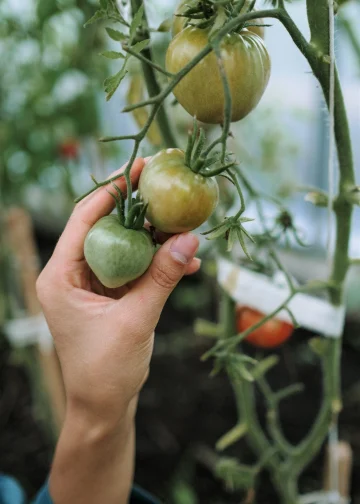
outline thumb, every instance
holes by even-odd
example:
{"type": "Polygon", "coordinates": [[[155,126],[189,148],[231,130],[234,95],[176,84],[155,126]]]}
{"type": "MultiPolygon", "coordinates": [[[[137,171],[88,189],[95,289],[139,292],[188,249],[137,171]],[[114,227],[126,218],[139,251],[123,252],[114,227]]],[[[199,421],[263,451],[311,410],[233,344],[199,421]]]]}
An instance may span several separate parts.
{"type": "Polygon", "coordinates": [[[136,282],[130,292],[127,296],[132,305],[139,311],[139,318],[146,320],[155,327],[157,323],[164,305],[172,291],[184,275],[188,266],[194,258],[199,246],[199,241],[197,237],[189,233],[175,236],[168,240],[159,250],[155,255],[151,265],[147,272],[136,282]]]}

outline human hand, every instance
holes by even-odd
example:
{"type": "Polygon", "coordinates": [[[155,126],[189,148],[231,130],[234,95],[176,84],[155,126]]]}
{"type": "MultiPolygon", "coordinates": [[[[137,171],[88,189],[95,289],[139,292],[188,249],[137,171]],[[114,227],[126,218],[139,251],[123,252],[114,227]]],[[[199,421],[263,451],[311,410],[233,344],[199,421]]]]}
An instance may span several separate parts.
{"type": "MultiPolygon", "coordinates": [[[[80,404],[96,414],[116,419],[139,392],[147,376],[153,345],[153,334],[166,300],[183,275],[195,272],[200,266],[200,261],[194,257],[198,247],[198,240],[194,235],[188,234],[171,237],[157,252],[149,269],[141,278],[124,287],[117,289],[108,289],[101,285],[86,263],[83,250],[85,237],[95,222],[112,211],[115,202],[104,186],[85,199],[76,206],[50,260],[38,279],[37,288],[40,301],[57,349],[63,374],[68,405],[80,404]]],[[[145,161],[139,158],[134,164],[131,171],[132,184],[135,189],[145,161]]],[[[126,194],[126,181],[122,178],[116,181],[119,188],[126,194]]]]}
{"type": "MultiPolygon", "coordinates": [[[[76,206],[50,260],[38,279],[37,286],[38,296],[54,340],[62,369],[67,401],[66,418],[57,447],[50,477],[50,493],[55,504],[70,504],[126,503],[128,499],[133,477],[134,455],[134,420],[138,394],[147,377],[153,346],[154,331],[167,298],[184,274],[191,274],[199,269],[200,261],[194,257],[198,247],[198,239],[189,233],[172,237],[158,250],[148,270],[142,277],[119,289],[106,289],[92,273],[84,259],[84,243],[87,233],[98,220],[112,211],[115,201],[103,186],[76,206]]],[[[145,161],[138,158],[131,170],[132,183],[135,189],[145,161]]],[[[117,186],[125,193],[127,188],[124,179],[117,179],[117,186]]]]}

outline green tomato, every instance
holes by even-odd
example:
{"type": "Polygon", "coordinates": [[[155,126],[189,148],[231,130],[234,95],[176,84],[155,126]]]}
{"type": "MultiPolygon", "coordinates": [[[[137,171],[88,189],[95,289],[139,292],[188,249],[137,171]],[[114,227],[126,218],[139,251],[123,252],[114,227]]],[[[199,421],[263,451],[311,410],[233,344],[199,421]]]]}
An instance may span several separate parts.
{"type": "Polygon", "coordinates": [[[109,288],[118,288],[139,277],[147,270],[152,260],[155,250],[150,234],[145,229],[139,230],[128,229],[121,225],[117,216],[113,215],[109,215],[100,219],[91,229],[87,235],[84,246],[84,252],[88,265],[103,285],[109,288]]]}
{"type": "Polygon", "coordinates": [[[179,149],[167,149],[160,152],[149,160],[142,172],[139,182],[139,191],[144,201],[148,206],[146,217],[155,228],[161,231],[172,234],[190,231],[198,227],[207,220],[217,206],[218,200],[218,186],[215,178],[207,178],[192,171],[185,163],[185,153],[179,149]]]}
{"type": "MultiPolygon", "coordinates": [[[[221,56],[230,88],[232,99],[232,121],[237,121],[245,117],[257,106],[267,86],[270,76],[271,64],[269,55],[262,39],[256,34],[244,29],[240,34],[232,33],[225,36],[221,44],[221,56]]],[[[185,110],[200,121],[212,124],[220,124],[224,122],[224,96],[223,85],[215,53],[211,52],[184,77],[174,89],[174,95],[185,110]]],[[[184,68],[208,43],[208,31],[193,27],[187,27],[178,34],[169,45],[166,55],[166,68],[168,72],[175,74],[184,68]]]]}

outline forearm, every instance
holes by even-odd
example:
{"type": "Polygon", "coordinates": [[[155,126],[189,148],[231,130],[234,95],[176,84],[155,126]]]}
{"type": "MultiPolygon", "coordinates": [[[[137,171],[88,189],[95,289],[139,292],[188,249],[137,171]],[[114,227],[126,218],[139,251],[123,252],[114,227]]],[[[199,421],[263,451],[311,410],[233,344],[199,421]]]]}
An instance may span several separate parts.
{"type": "Polygon", "coordinates": [[[130,407],[119,422],[106,422],[102,419],[98,421],[93,416],[90,420],[86,414],[72,411],[68,413],[58,444],[50,476],[50,493],[55,504],[67,504],[71,503],[82,504],[97,504],[102,501],[111,504],[127,504],[132,484],[134,464],[135,430],[134,423],[135,407],[130,407]]]}

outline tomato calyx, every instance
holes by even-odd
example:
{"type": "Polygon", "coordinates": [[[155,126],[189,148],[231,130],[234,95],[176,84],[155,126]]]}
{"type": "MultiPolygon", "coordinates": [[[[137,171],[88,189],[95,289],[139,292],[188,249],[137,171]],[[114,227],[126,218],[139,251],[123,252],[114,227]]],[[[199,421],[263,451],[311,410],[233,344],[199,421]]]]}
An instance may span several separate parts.
{"type": "Polygon", "coordinates": [[[131,208],[125,216],[125,202],[124,197],[120,189],[116,184],[112,183],[112,185],[116,192],[116,195],[110,191],[107,192],[114,198],[116,206],[117,212],[117,216],[119,221],[122,226],[128,229],[139,230],[143,228],[145,221],[145,216],[147,209],[148,205],[141,201],[141,197],[139,193],[137,194],[136,198],[133,198],[131,208]]]}
{"type": "Polygon", "coordinates": [[[208,155],[208,149],[204,150],[206,139],[204,129],[199,127],[196,118],[194,118],[193,125],[193,130],[188,133],[188,142],[185,154],[185,163],[194,173],[198,173],[205,177],[212,177],[221,174],[231,167],[235,166],[235,162],[230,160],[229,156],[225,157],[223,163],[222,161],[220,152],[216,152],[211,156],[208,155]],[[218,165],[211,169],[209,168],[213,165],[218,165]]]}

